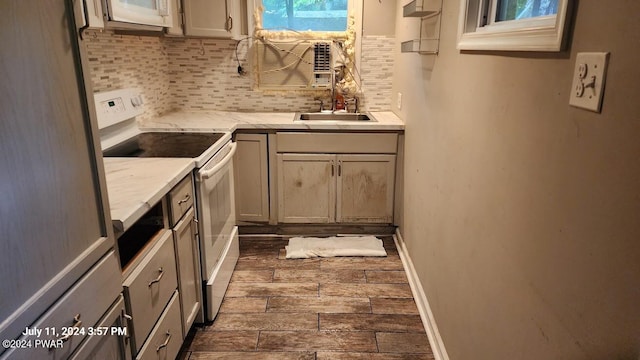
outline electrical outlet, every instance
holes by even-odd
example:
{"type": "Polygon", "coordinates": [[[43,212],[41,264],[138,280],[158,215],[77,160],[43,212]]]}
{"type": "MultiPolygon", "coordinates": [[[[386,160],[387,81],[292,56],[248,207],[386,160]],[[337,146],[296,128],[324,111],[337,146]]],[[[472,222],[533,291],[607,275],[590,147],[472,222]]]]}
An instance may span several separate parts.
{"type": "Polygon", "coordinates": [[[399,111],[402,107],[402,93],[398,92],[397,95],[397,108],[399,111]]]}
{"type": "Polygon", "coordinates": [[[602,52],[600,53],[578,53],[574,72],[570,99],[569,104],[576,107],[582,108],[596,112],[600,112],[601,110],[609,53],[602,52]]]}

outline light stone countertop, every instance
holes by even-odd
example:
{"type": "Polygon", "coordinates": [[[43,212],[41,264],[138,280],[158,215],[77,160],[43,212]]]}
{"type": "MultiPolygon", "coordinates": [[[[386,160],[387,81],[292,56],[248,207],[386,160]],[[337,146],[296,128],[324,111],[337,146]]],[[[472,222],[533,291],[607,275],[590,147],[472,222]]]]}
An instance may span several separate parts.
{"type": "MultiPolygon", "coordinates": [[[[125,232],[195,167],[194,159],[178,158],[104,158],[107,185],[112,221],[118,232],[125,232]]],[[[207,132],[226,131],[231,132],[240,129],[293,130],[400,131],[404,130],[404,123],[392,112],[370,112],[377,122],[331,121],[293,121],[295,113],[248,113],[219,111],[197,112],[179,112],[172,113],[138,124],[143,131],[207,132]]]]}
{"type": "Polygon", "coordinates": [[[184,158],[104,158],[107,188],[110,206],[112,221],[118,232],[123,232],[128,229],[187,175],[194,169],[194,159],[184,158]]]}
{"type": "Polygon", "coordinates": [[[170,131],[193,132],[228,131],[251,129],[300,130],[343,130],[352,131],[356,130],[381,131],[389,130],[394,131],[404,130],[404,122],[392,112],[370,112],[376,121],[294,121],[295,113],[261,113],[216,111],[194,112],[179,111],[142,122],[139,126],[144,131],[170,131]]]}

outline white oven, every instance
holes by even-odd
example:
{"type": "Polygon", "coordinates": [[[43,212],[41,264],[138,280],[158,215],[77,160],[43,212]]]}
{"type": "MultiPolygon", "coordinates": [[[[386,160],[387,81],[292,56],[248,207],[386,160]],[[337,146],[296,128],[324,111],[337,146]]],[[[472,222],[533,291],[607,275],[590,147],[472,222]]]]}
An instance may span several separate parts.
{"type": "Polygon", "coordinates": [[[218,312],[239,255],[238,230],[235,217],[233,167],[233,159],[236,149],[236,143],[229,141],[204,165],[196,172],[196,190],[198,202],[199,235],[203,281],[205,285],[206,302],[204,315],[207,321],[213,320],[218,312]]]}
{"type": "Polygon", "coordinates": [[[212,321],[217,314],[239,255],[238,230],[235,217],[233,166],[233,159],[236,149],[230,132],[202,133],[141,132],[137,126],[135,117],[143,112],[143,98],[139,92],[134,89],[121,89],[107,92],[95,94],[95,100],[102,147],[104,156],[148,157],[192,157],[195,163],[196,195],[195,199],[198,223],[198,234],[201,263],[201,271],[205,297],[202,311],[199,315],[197,322],[212,321]]]}
{"type": "Polygon", "coordinates": [[[171,26],[172,22],[171,12],[170,8],[172,5],[170,0],[104,0],[107,9],[108,21],[127,24],[132,24],[165,27],[171,26]]]}

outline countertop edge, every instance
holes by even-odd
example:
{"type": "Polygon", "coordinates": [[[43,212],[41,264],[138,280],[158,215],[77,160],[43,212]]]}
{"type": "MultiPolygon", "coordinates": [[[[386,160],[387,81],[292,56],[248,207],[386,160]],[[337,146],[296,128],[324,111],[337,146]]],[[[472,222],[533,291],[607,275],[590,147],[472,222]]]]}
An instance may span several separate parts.
{"type": "Polygon", "coordinates": [[[104,158],[107,187],[111,209],[112,225],[121,233],[126,231],[133,225],[150,209],[155,205],[186,176],[191,173],[195,165],[193,159],[182,158],[178,159],[162,158],[147,159],[139,158],[104,158]],[[160,170],[162,174],[154,174],[153,179],[149,179],[149,173],[143,170],[159,162],[164,162],[160,170]],[[121,187],[129,187],[129,193],[135,191],[137,195],[134,201],[128,202],[126,197],[130,195],[121,187]],[[125,171],[126,167],[135,170],[125,172],[126,177],[117,177],[117,173],[125,171]],[[139,187],[132,190],[132,184],[136,184],[139,187]]]}

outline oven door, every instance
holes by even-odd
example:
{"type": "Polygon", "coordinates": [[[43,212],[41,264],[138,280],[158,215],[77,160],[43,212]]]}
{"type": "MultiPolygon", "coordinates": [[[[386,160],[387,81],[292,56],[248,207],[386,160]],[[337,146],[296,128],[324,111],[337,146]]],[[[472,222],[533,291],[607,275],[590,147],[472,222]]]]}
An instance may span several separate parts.
{"type": "Polygon", "coordinates": [[[238,236],[235,218],[234,183],[233,178],[233,158],[237,144],[229,142],[208,161],[197,173],[197,198],[199,214],[199,234],[203,280],[206,284],[205,293],[207,297],[205,304],[207,320],[212,320],[217,313],[239,255],[238,236]]]}
{"type": "Polygon", "coordinates": [[[168,0],[106,0],[108,10],[109,20],[125,23],[166,27],[171,26],[172,22],[170,7],[172,3],[168,0]]]}

